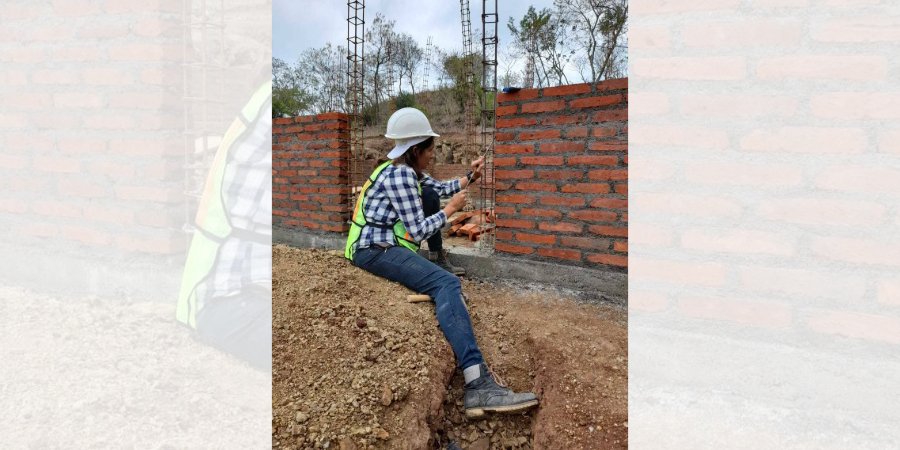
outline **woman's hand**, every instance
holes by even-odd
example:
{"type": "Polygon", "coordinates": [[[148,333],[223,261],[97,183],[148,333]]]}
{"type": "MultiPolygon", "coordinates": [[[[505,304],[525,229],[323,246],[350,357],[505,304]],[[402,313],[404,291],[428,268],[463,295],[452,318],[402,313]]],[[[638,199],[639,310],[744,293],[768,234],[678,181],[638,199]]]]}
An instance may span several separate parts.
{"type": "Polygon", "coordinates": [[[455,211],[453,212],[461,210],[465,206],[467,197],[467,190],[462,190],[454,195],[448,203],[447,206],[452,208],[455,211]]]}
{"type": "Polygon", "coordinates": [[[482,175],[483,170],[484,166],[484,156],[481,156],[476,160],[471,163],[471,167],[473,172],[473,181],[479,179],[482,175]]]}

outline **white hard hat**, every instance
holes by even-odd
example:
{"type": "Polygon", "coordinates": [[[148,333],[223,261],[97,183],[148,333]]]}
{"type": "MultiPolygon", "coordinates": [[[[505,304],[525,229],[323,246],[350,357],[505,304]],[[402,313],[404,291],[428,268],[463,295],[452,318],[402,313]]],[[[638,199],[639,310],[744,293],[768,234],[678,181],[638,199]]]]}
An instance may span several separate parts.
{"type": "Polygon", "coordinates": [[[391,150],[387,156],[390,159],[394,159],[402,155],[409,148],[414,145],[424,141],[429,137],[440,137],[432,129],[427,117],[418,109],[407,107],[398,110],[392,114],[388,121],[385,137],[391,139],[395,139],[395,147],[391,150]]]}

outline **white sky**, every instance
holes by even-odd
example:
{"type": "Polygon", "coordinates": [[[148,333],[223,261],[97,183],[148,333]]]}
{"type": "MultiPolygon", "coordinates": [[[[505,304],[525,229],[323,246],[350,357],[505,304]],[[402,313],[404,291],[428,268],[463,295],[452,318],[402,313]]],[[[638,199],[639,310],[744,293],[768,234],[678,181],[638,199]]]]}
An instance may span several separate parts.
{"type": "MultiPolygon", "coordinates": [[[[328,41],[346,49],[347,17],[347,0],[273,0],[273,56],[292,64],[303,49],[323,47],[328,41]]],[[[444,50],[462,50],[462,33],[459,2],[452,0],[366,0],[365,5],[366,28],[379,11],[389,20],[396,20],[395,31],[410,34],[424,48],[429,36],[433,37],[434,45],[444,50]]],[[[537,9],[552,8],[553,0],[514,1],[510,0],[498,0],[499,21],[497,27],[500,42],[498,48],[501,52],[498,72],[502,71],[504,66],[502,50],[509,45],[511,37],[506,24],[511,16],[518,23],[531,4],[537,9]]],[[[473,37],[473,51],[481,53],[481,42],[477,38],[481,33],[482,0],[470,0],[470,9],[473,37]]]]}

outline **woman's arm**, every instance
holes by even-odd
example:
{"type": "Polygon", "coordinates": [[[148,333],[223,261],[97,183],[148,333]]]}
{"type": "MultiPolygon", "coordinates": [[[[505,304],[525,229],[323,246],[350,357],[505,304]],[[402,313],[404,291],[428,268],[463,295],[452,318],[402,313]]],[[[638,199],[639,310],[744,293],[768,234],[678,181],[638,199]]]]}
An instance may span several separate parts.
{"type": "Polygon", "coordinates": [[[426,218],[423,211],[415,171],[403,165],[395,167],[386,177],[384,183],[386,194],[402,222],[413,239],[418,242],[423,240],[437,232],[446,222],[449,216],[447,208],[426,218]]]}

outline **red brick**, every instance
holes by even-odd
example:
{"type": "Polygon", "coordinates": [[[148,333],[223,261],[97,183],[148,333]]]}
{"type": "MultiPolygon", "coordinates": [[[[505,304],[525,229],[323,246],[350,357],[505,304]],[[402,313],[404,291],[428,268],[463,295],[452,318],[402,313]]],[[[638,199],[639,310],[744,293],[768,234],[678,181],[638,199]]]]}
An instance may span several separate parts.
{"type": "Polygon", "coordinates": [[[614,188],[616,193],[619,194],[626,195],[627,197],[628,191],[627,184],[616,184],[614,188]]]}
{"type": "Polygon", "coordinates": [[[568,156],[568,164],[573,165],[581,164],[598,166],[600,165],[613,166],[617,165],[618,161],[617,156],[568,156]]]}
{"type": "Polygon", "coordinates": [[[560,236],[560,245],[567,247],[576,247],[593,250],[608,250],[610,242],[608,239],[603,239],[590,237],[560,236]]]}
{"type": "Polygon", "coordinates": [[[568,115],[549,117],[544,118],[542,122],[543,125],[554,125],[579,124],[583,124],[586,120],[586,114],[571,114],[568,115]]]}
{"type": "Polygon", "coordinates": [[[608,226],[595,225],[591,225],[588,230],[592,233],[603,236],[624,237],[628,236],[628,228],[623,228],[608,226]]]}
{"type": "Polygon", "coordinates": [[[499,117],[515,114],[518,109],[518,105],[509,105],[505,106],[498,106],[496,110],[496,115],[499,117]]]}
{"type": "Polygon", "coordinates": [[[108,233],[100,231],[98,229],[90,227],[76,225],[62,224],[59,229],[59,236],[70,241],[75,241],[90,245],[101,246],[105,246],[111,243],[112,238],[108,233]]]}
{"type": "Polygon", "coordinates": [[[536,191],[551,192],[556,192],[558,187],[554,184],[547,183],[527,182],[519,182],[514,186],[518,190],[536,191]]]}
{"type": "Polygon", "coordinates": [[[555,218],[557,219],[562,217],[562,213],[556,210],[547,209],[531,208],[522,208],[521,211],[521,215],[525,216],[546,217],[555,218]]]}
{"type": "Polygon", "coordinates": [[[581,261],[581,252],[574,250],[566,249],[544,248],[539,248],[538,253],[542,256],[568,260],[581,261]]]}
{"type": "Polygon", "coordinates": [[[627,151],[627,143],[592,142],[589,147],[591,151],[627,151]]]}
{"type": "Polygon", "coordinates": [[[530,179],[534,178],[534,170],[519,170],[499,169],[494,171],[494,175],[496,179],[530,179]]]}
{"type": "Polygon", "coordinates": [[[606,106],[624,103],[624,95],[606,95],[608,96],[591,97],[572,100],[570,104],[572,108],[590,108],[606,106]]]}
{"type": "Polygon", "coordinates": [[[609,185],[604,183],[577,183],[573,184],[569,184],[562,187],[561,191],[565,193],[581,193],[604,194],[610,191],[609,185]]]}
{"type": "Polygon", "coordinates": [[[495,139],[497,142],[501,142],[514,140],[515,136],[515,133],[507,132],[497,132],[495,135],[495,139]]]}
{"type": "Polygon", "coordinates": [[[499,227],[517,228],[526,229],[534,229],[534,222],[530,220],[514,219],[498,217],[496,220],[496,225],[499,227]]]}
{"type": "Polygon", "coordinates": [[[620,209],[627,208],[628,201],[625,199],[615,199],[601,198],[597,198],[590,202],[591,207],[597,208],[620,209]]]}
{"type": "Polygon", "coordinates": [[[592,120],[595,122],[624,121],[628,119],[628,112],[626,108],[621,110],[611,110],[599,111],[594,114],[592,120]]]}
{"type": "Polygon", "coordinates": [[[513,240],[513,235],[514,235],[513,231],[509,230],[497,230],[496,229],[495,234],[496,239],[501,240],[510,241],[508,240],[513,240]]]}
{"type": "Polygon", "coordinates": [[[507,154],[534,153],[534,145],[514,144],[503,144],[501,145],[495,145],[495,152],[500,155],[507,154]]]}
{"type": "Polygon", "coordinates": [[[502,158],[493,158],[493,166],[498,167],[515,166],[517,163],[517,157],[504,157],[502,158]]]}
{"type": "Polygon", "coordinates": [[[614,246],[613,247],[615,251],[622,252],[627,252],[628,250],[628,246],[627,242],[614,242],[614,246]]]}
{"type": "Polygon", "coordinates": [[[584,170],[545,170],[537,172],[536,177],[537,179],[546,180],[556,180],[577,181],[581,181],[584,177],[584,170]]]}
{"type": "Polygon", "coordinates": [[[539,93],[538,89],[523,89],[514,93],[498,93],[497,97],[498,103],[505,103],[515,101],[519,101],[531,99],[538,97],[539,93]]]}
{"type": "Polygon", "coordinates": [[[340,121],[348,121],[348,115],[343,113],[335,112],[329,112],[325,113],[319,114],[315,116],[316,120],[321,121],[339,120],[340,121]]]}
{"type": "Polygon", "coordinates": [[[502,252],[520,254],[534,254],[534,249],[530,247],[526,247],[522,246],[514,245],[502,242],[496,242],[494,246],[495,250],[502,252]]]}
{"type": "Polygon", "coordinates": [[[543,235],[523,233],[516,233],[516,240],[537,244],[552,245],[556,243],[557,237],[554,235],[543,235]]]}
{"type": "Polygon", "coordinates": [[[522,104],[521,109],[522,113],[537,113],[560,110],[565,108],[565,101],[560,100],[556,101],[538,102],[522,104]]]}
{"type": "Polygon", "coordinates": [[[591,134],[594,137],[608,137],[615,136],[619,131],[615,128],[594,128],[591,134]]]}
{"type": "Polygon", "coordinates": [[[582,197],[567,197],[545,196],[540,197],[540,203],[546,205],[562,205],[572,207],[583,207],[585,203],[585,199],[582,197]]]}
{"type": "Polygon", "coordinates": [[[612,79],[606,80],[600,83],[596,84],[596,90],[599,92],[605,90],[619,90],[628,88],[628,78],[620,78],[618,79],[612,79]]]}
{"type": "Polygon", "coordinates": [[[581,210],[577,211],[572,211],[569,213],[569,217],[574,219],[583,220],[603,222],[614,222],[617,218],[617,214],[613,212],[593,210],[581,210]]]}
{"type": "Polygon", "coordinates": [[[536,124],[537,120],[533,118],[498,118],[496,121],[496,126],[498,129],[531,126],[536,124]]]}
{"type": "Polygon", "coordinates": [[[588,128],[570,128],[566,130],[565,138],[582,138],[587,137],[588,133],[588,128]]]}
{"type": "Polygon", "coordinates": [[[589,173],[589,179],[592,180],[602,181],[609,180],[625,180],[628,178],[628,174],[627,170],[591,170],[589,173]]]}
{"type": "Polygon", "coordinates": [[[534,204],[535,197],[526,195],[516,194],[503,194],[497,193],[496,198],[497,202],[503,204],[507,203],[516,204],[534,204]]]}
{"type": "Polygon", "coordinates": [[[550,130],[524,131],[519,134],[519,140],[527,141],[528,140],[533,140],[552,139],[559,138],[561,134],[559,129],[551,129],[550,130]]]}
{"type": "Polygon", "coordinates": [[[538,229],[545,231],[564,232],[577,233],[581,233],[583,229],[583,225],[574,223],[562,222],[542,222],[538,224],[538,229]]]}
{"type": "Polygon", "coordinates": [[[55,217],[76,218],[82,216],[81,207],[71,203],[72,202],[63,202],[51,200],[39,200],[31,203],[31,208],[32,212],[39,215],[55,217]]]}
{"type": "Polygon", "coordinates": [[[513,206],[495,206],[494,209],[495,213],[499,215],[507,216],[511,216],[516,214],[516,208],[513,206]]]}
{"type": "Polygon", "coordinates": [[[563,164],[563,157],[559,156],[528,156],[526,157],[521,157],[521,163],[527,165],[551,165],[555,166],[563,164]]]}
{"type": "Polygon", "coordinates": [[[583,94],[591,92],[591,84],[582,84],[567,85],[548,88],[544,88],[542,95],[543,97],[558,96],[565,96],[583,94]]]}
{"type": "Polygon", "coordinates": [[[583,151],[585,146],[583,142],[570,142],[548,143],[540,143],[540,153],[551,152],[570,152],[583,151]]]}
{"type": "Polygon", "coordinates": [[[604,254],[593,254],[587,256],[588,261],[595,263],[606,265],[610,265],[622,267],[628,267],[628,262],[627,257],[623,256],[604,254]]]}
{"type": "Polygon", "coordinates": [[[136,200],[168,203],[177,202],[182,200],[182,195],[178,189],[153,186],[119,186],[115,188],[117,197],[126,200],[136,200]]]}

